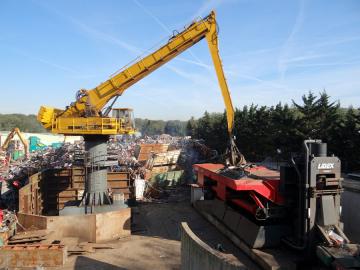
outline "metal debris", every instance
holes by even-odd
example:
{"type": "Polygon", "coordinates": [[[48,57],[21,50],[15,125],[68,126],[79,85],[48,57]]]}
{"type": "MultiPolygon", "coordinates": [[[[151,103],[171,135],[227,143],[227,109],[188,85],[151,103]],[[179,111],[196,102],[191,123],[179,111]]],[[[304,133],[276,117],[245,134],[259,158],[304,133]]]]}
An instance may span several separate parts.
{"type": "MultiPolygon", "coordinates": [[[[206,160],[213,160],[217,155],[217,153],[208,148],[200,141],[192,139],[188,137],[174,137],[164,134],[159,136],[136,138],[132,138],[120,136],[109,139],[107,150],[107,162],[109,171],[118,172],[128,172],[132,180],[137,178],[146,179],[150,179],[154,174],[161,173],[171,170],[177,170],[181,169],[185,171],[184,177],[191,182],[193,178],[192,164],[206,160]],[[149,152],[147,160],[143,161],[136,160],[136,150],[142,145],[150,145],[153,144],[166,144],[167,153],[173,157],[167,160],[168,154],[155,156],[153,152],[149,152]],[[159,159],[161,156],[163,161],[156,167],[155,158],[159,159]],[[148,166],[151,162],[152,166],[148,166]]],[[[6,183],[9,190],[6,194],[2,193],[2,200],[7,205],[6,199],[17,203],[17,190],[27,184],[29,177],[38,172],[48,169],[64,169],[83,165],[85,158],[84,141],[76,141],[73,143],[65,143],[60,147],[57,148],[47,147],[31,153],[28,160],[22,159],[12,161],[8,164],[0,164],[0,179],[6,183]]]]}

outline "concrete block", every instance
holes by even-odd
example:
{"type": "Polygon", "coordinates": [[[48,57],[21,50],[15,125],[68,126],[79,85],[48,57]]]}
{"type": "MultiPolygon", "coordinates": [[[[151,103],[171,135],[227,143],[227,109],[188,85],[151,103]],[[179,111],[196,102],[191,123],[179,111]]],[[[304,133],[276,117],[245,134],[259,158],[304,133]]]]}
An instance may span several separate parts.
{"type": "Polygon", "coordinates": [[[200,200],[204,200],[204,193],[203,188],[195,184],[192,184],[191,187],[191,204],[192,204],[196,201],[200,200]]]}
{"type": "Polygon", "coordinates": [[[259,225],[255,223],[243,216],[239,214],[239,222],[235,231],[233,232],[243,240],[252,248],[266,248],[275,247],[280,245],[281,239],[285,236],[289,234],[289,228],[284,225],[259,225]]]}
{"type": "Polygon", "coordinates": [[[227,207],[225,211],[224,217],[223,220],[224,224],[230,229],[234,232],[236,232],[241,217],[240,214],[229,207],[227,207]]]}
{"type": "Polygon", "coordinates": [[[31,215],[22,213],[18,213],[18,219],[21,225],[28,229],[33,226],[39,229],[44,229],[50,231],[55,231],[57,238],[68,237],[77,237],[82,241],[93,242],[97,243],[99,242],[113,240],[131,235],[130,221],[131,219],[131,208],[124,208],[116,211],[102,213],[71,216],[45,216],[31,215]]]}
{"type": "Polygon", "coordinates": [[[216,199],[211,201],[212,203],[212,214],[220,220],[222,220],[224,218],[226,207],[225,203],[222,201],[216,199]]]}

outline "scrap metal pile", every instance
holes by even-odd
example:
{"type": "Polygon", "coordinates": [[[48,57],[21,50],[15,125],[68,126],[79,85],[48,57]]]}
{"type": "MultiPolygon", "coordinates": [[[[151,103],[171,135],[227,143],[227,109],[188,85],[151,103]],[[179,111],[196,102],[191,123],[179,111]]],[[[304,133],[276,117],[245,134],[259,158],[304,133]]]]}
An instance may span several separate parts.
{"type": "MultiPolygon", "coordinates": [[[[129,172],[132,179],[140,178],[148,180],[153,179],[161,173],[161,181],[165,182],[169,176],[168,172],[175,171],[179,172],[171,174],[171,178],[184,176],[191,181],[192,177],[192,164],[213,158],[217,154],[205,146],[202,142],[185,137],[174,137],[164,134],[159,136],[135,138],[123,137],[110,138],[108,145],[107,161],[111,161],[109,164],[109,171],[120,172],[129,172]]],[[[0,165],[0,180],[6,183],[8,187],[11,191],[20,188],[26,184],[29,177],[38,172],[48,169],[59,169],[70,168],[74,166],[83,166],[86,153],[85,153],[83,141],[76,141],[73,143],[65,143],[61,147],[57,148],[48,147],[31,153],[29,159],[20,159],[11,162],[5,168],[5,165],[0,165]]]]}
{"type": "Polygon", "coordinates": [[[17,218],[15,212],[6,210],[0,210],[0,233],[3,233],[12,230],[17,222],[17,218]]]}
{"type": "Polygon", "coordinates": [[[78,161],[74,159],[76,151],[83,151],[82,142],[78,142],[74,144],[67,143],[59,148],[54,148],[50,147],[37,151],[31,153],[29,159],[22,158],[15,161],[13,161],[8,164],[6,169],[2,168],[0,175],[1,180],[6,181],[10,185],[16,184],[15,186],[24,184],[24,180],[33,174],[48,168],[58,169],[63,168],[69,168],[78,161]]]}

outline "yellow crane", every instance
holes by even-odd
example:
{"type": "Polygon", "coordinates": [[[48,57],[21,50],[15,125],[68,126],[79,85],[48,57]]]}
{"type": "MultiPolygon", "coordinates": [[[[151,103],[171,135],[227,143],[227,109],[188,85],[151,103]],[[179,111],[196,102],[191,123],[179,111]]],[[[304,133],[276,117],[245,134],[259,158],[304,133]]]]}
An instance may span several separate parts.
{"type": "MultiPolygon", "coordinates": [[[[232,138],[232,134],[234,122],[234,109],[222,66],[222,64],[219,54],[217,24],[214,10],[209,15],[202,19],[193,22],[182,31],[176,35],[172,36],[166,44],[155,51],[144,57],[138,59],[130,65],[126,66],[116,74],[96,87],[90,90],[82,89],[78,91],[76,101],[72,103],[64,110],[43,106],[39,109],[38,119],[44,127],[54,133],[69,135],[103,135],[130,134],[135,132],[131,112],[127,109],[119,109],[116,117],[108,117],[109,110],[102,111],[106,105],[110,100],[114,99],[113,104],[118,96],[122,95],[128,88],[201,40],[206,38],[217,76],[226,109],[228,131],[230,136],[230,148],[236,148],[234,143],[232,138]]],[[[235,155],[229,163],[235,163],[235,155]]],[[[237,148],[230,152],[238,152],[237,148]]]]}
{"type": "Polygon", "coordinates": [[[25,157],[27,158],[29,155],[29,145],[27,139],[24,137],[19,128],[13,128],[11,132],[9,133],[2,146],[3,147],[1,147],[3,151],[7,151],[9,145],[11,141],[14,137],[15,135],[19,135],[18,136],[24,147],[25,157]]]}
{"type": "MultiPolygon", "coordinates": [[[[225,77],[219,53],[218,44],[218,32],[216,19],[214,10],[210,14],[202,19],[194,21],[182,31],[171,37],[166,44],[153,52],[145,56],[140,58],[123,68],[117,73],[101,84],[90,90],[81,89],[77,92],[76,100],[63,110],[44,106],[40,108],[37,119],[48,130],[52,132],[67,135],[80,135],[84,136],[85,142],[85,148],[97,163],[99,168],[100,152],[105,152],[105,143],[108,135],[125,134],[130,134],[135,132],[132,116],[132,110],[128,109],[117,109],[112,117],[108,116],[113,105],[118,97],[124,93],[128,88],[201,40],[205,38],[211,55],[226,109],[227,123],[228,131],[230,140],[227,163],[231,165],[245,164],[245,160],[235,145],[232,134],[234,122],[234,110],[230,94],[225,77]],[[110,107],[105,107],[112,100],[110,107]]],[[[95,200],[92,195],[86,200],[95,200]]],[[[95,177],[94,173],[89,179],[95,177]]],[[[102,199],[99,199],[101,205],[102,199]]]]}

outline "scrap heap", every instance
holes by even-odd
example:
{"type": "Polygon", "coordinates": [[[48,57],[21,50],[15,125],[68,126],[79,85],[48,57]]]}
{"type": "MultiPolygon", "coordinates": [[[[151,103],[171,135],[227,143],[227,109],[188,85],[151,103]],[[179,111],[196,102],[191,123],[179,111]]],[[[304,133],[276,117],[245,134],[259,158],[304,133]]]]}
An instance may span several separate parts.
{"type": "MultiPolygon", "coordinates": [[[[145,179],[148,190],[147,195],[151,194],[158,197],[158,193],[151,192],[165,187],[181,184],[183,179],[192,179],[193,175],[192,170],[192,164],[213,158],[217,153],[209,149],[201,142],[185,137],[173,137],[166,134],[150,137],[132,138],[121,136],[111,138],[107,145],[108,154],[107,156],[108,172],[124,172],[129,174],[130,186],[132,186],[135,179],[145,179]]],[[[8,164],[0,165],[0,180],[5,183],[2,189],[2,203],[11,209],[18,209],[18,190],[29,183],[29,178],[36,173],[48,170],[54,170],[69,169],[83,166],[84,162],[85,150],[83,141],[76,141],[73,143],[66,143],[57,148],[47,147],[31,153],[29,159],[19,159],[8,164]]]]}

